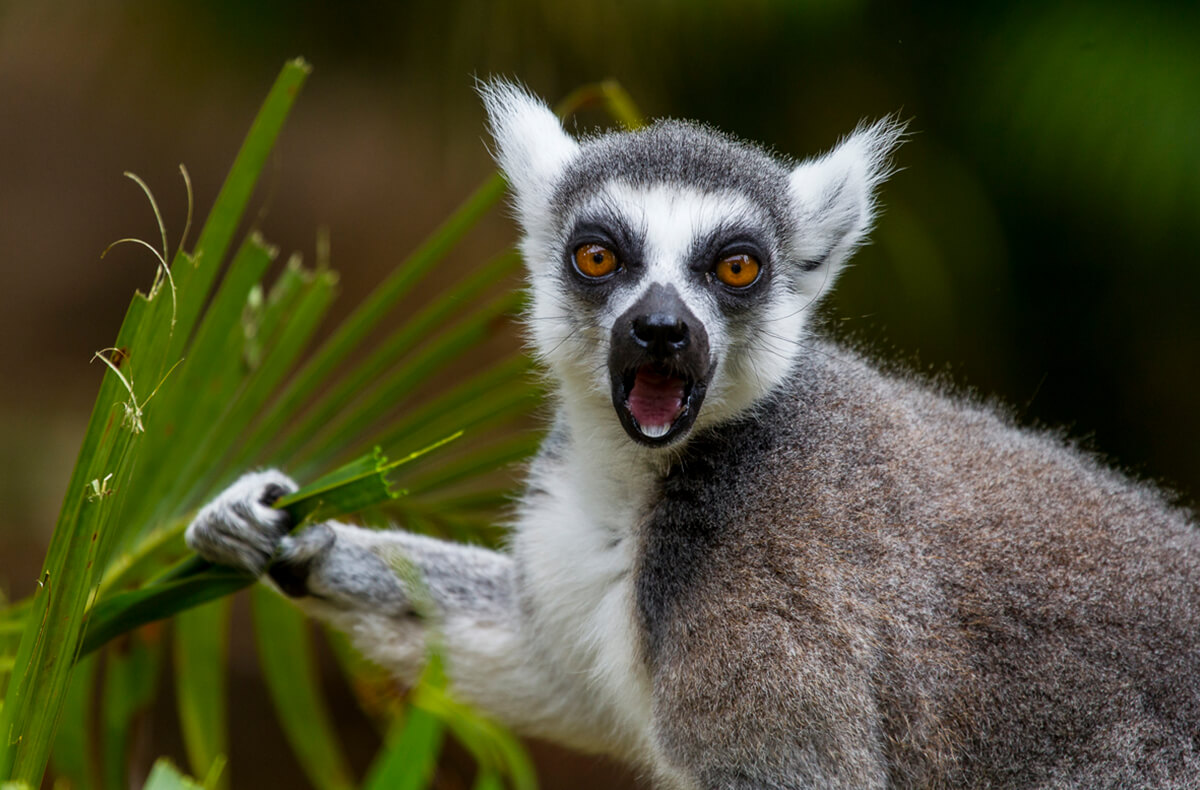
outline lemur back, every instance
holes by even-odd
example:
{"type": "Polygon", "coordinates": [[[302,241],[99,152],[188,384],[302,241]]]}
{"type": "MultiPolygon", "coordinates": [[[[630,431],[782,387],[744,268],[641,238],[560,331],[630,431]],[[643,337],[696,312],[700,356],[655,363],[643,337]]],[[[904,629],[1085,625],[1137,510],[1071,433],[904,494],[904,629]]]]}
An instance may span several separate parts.
{"type": "Polygon", "coordinates": [[[202,510],[188,530],[189,544],[210,560],[264,573],[308,611],[347,631],[366,654],[409,681],[420,671],[430,629],[436,629],[454,691],[520,731],[624,759],[659,785],[682,788],[1055,787],[1200,787],[1200,541],[1193,518],[1151,487],[1127,479],[1055,435],[1020,428],[999,412],[902,374],[881,372],[856,352],[813,335],[807,318],[873,224],[875,195],[903,129],[891,120],[859,128],[825,156],[794,163],[700,125],[662,121],[644,130],[573,139],[542,102],[515,85],[483,85],[499,162],[511,187],[530,283],[529,337],[553,391],[554,419],[514,513],[510,546],[499,553],[405,533],[326,523],[291,537],[270,501],[296,484],[276,470],[249,474],[202,510]],[[419,611],[393,567],[394,554],[419,571],[433,611],[419,611]]]}

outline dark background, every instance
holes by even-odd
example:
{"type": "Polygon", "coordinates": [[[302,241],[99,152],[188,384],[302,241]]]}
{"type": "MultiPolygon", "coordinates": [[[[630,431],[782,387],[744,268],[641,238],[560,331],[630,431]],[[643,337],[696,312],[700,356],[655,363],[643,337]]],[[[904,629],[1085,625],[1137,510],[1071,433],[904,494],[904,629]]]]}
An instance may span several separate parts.
{"type": "MultiPolygon", "coordinates": [[[[1191,504],[1200,490],[1200,364],[1200,6],[1194,3],[975,3],[911,5],[883,0],[712,0],[585,3],[565,0],[318,3],[223,1],[203,2],[0,2],[0,332],[4,356],[0,413],[0,590],[27,595],[34,581],[102,370],[90,355],[111,343],[133,289],[150,287],[155,265],[150,255],[127,244],[100,258],[108,242],[131,235],[157,242],[158,231],[143,195],[121,172],[135,171],[154,188],[174,241],[186,214],[178,163],[190,169],[199,217],[207,210],[264,92],[286,58],[302,54],[316,67],[281,139],[259,197],[269,240],[312,257],[318,225],[329,228],[345,313],[490,171],[473,79],[495,73],[517,76],[553,102],[581,83],[615,76],[649,115],[698,118],[795,156],[824,151],[860,120],[899,111],[914,133],[897,157],[902,169],[883,190],[885,213],[824,311],[832,331],[1012,405],[1024,423],[1061,426],[1136,474],[1159,480],[1191,504]]],[[[514,239],[510,222],[499,214],[472,236],[452,265],[468,266],[514,239]]]]}

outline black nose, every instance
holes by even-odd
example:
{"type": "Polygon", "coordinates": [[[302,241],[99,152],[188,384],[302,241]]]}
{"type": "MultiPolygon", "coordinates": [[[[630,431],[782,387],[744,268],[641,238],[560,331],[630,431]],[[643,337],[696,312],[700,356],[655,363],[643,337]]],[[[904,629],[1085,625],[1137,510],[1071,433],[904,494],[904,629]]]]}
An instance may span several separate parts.
{"type": "Polygon", "coordinates": [[[685,349],[689,341],[689,332],[687,324],[678,316],[668,313],[653,313],[633,318],[630,334],[636,342],[655,356],[664,357],[685,349]]]}

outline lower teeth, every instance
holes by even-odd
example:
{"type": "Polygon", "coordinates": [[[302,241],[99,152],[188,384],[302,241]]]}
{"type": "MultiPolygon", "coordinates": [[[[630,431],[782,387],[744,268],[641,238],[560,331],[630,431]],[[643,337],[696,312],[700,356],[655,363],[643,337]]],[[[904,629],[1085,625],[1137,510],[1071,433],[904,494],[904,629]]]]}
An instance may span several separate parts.
{"type": "Polygon", "coordinates": [[[665,435],[669,431],[671,426],[669,425],[651,426],[640,426],[642,434],[650,438],[659,438],[665,435]]]}

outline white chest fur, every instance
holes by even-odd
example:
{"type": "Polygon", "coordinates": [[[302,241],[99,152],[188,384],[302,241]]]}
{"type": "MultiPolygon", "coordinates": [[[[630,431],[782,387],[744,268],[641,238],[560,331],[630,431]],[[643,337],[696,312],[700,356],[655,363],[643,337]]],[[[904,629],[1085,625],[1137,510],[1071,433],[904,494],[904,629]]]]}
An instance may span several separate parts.
{"type": "Polygon", "coordinates": [[[610,742],[596,745],[607,751],[616,750],[641,763],[653,762],[652,705],[648,675],[641,661],[635,603],[636,524],[645,511],[656,480],[650,469],[639,475],[624,453],[606,456],[591,447],[586,454],[574,446],[553,459],[542,458],[533,470],[533,494],[526,500],[514,541],[514,555],[520,569],[527,614],[548,659],[569,674],[572,684],[579,686],[580,698],[592,706],[610,742]]]}

